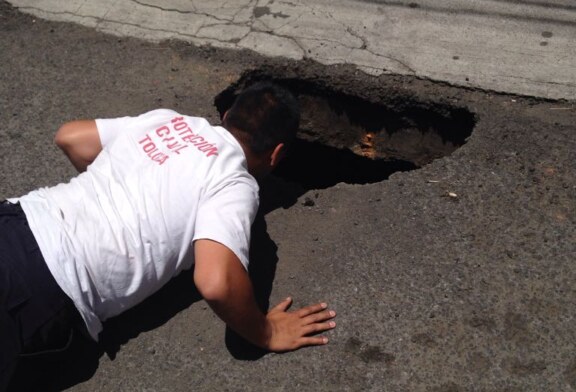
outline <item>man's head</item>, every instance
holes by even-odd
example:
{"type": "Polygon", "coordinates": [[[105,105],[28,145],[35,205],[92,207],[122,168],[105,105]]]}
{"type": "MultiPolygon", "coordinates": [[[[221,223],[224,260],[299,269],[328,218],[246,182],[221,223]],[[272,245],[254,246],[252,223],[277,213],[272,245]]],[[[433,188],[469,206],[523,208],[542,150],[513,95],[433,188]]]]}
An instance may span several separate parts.
{"type": "Polygon", "coordinates": [[[284,151],[294,138],[299,126],[299,108],[298,101],[289,91],[275,84],[268,82],[259,82],[245,89],[236,99],[233,105],[226,113],[223,120],[223,126],[229,130],[240,142],[244,148],[247,155],[250,170],[255,174],[260,175],[265,174],[273,169],[281,158],[284,151]]]}

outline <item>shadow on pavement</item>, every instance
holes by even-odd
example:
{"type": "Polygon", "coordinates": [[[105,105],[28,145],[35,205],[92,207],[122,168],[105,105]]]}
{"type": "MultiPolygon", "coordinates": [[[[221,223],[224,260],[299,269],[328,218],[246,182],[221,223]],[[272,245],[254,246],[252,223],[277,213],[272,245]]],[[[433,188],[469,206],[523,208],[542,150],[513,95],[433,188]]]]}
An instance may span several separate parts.
{"type": "Polygon", "coordinates": [[[171,281],[155,294],[142,303],[119,316],[106,321],[98,343],[92,341],[86,337],[76,334],[71,346],[63,353],[23,359],[19,364],[8,391],[60,391],[91,378],[96,371],[98,367],[100,357],[105,353],[113,360],[123,345],[143,332],[156,328],[166,323],[169,319],[201,298],[194,285],[192,277],[193,271],[185,271],[171,281]]]}
{"type": "MultiPolygon", "coordinates": [[[[262,210],[257,216],[252,227],[252,233],[250,251],[250,263],[249,272],[254,288],[255,297],[261,309],[266,312],[269,307],[269,299],[271,294],[278,260],[277,253],[277,246],[268,234],[266,222],[262,210]]],[[[242,360],[257,360],[268,352],[251,344],[242,338],[229,328],[226,328],[226,333],[225,337],[226,345],[229,351],[234,358],[242,360]]]]}

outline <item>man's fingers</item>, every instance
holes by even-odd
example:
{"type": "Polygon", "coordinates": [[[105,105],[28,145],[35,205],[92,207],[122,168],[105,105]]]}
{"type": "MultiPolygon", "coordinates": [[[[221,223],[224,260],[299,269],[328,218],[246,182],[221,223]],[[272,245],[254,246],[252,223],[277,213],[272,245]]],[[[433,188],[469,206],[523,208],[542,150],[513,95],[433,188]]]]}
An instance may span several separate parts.
{"type": "Polygon", "coordinates": [[[320,312],[326,309],[328,304],[324,303],[320,303],[318,304],[312,305],[299,309],[296,313],[299,317],[303,318],[312,314],[320,312]]]}
{"type": "Polygon", "coordinates": [[[337,315],[334,311],[330,310],[331,311],[324,311],[317,313],[312,314],[303,318],[304,325],[309,324],[325,321],[333,318],[337,315]]]}
{"type": "Polygon", "coordinates": [[[283,312],[287,310],[290,306],[292,302],[292,298],[290,297],[288,297],[282,301],[272,309],[270,310],[273,311],[281,311],[283,312]]]}
{"type": "Polygon", "coordinates": [[[336,324],[335,322],[331,321],[330,322],[322,323],[316,323],[305,326],[302,328],[303,335],[308,335],[312,334],[329,330],[335,328],[336,324]]]}
{"type": "Polygon", "coordinates": [[[300,339],[299,338],[298,344],[299,342],[299,347],[311,346],[320,345],[324,345],[328,343],[328,338],[321,336],[319,337],[304,337],[300,339]]]}

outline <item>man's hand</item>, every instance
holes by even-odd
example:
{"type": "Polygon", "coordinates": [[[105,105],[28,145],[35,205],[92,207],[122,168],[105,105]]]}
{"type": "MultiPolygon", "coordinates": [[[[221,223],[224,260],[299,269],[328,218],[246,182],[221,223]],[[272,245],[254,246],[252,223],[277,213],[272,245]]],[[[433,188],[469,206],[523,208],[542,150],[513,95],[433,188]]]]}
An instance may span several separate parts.
{"type": "Polygon", "coordinates": [[[334,312],[327,310],[325,304],[312,305],[292,312],[287,312],[292,300],[287,298],[265,315],[259,308],[254,297],[252,284],[248,274],[235,254],[225,246],[212,240],[201,239],[194,242],[195,260],[194,281],[198,289],[207,302],[219,317],[232,329],[247,340],[256,345],[265,349],[278,352],[295,350],[305,346],[326,344],[326,337],[316,337],[311,335],[334,328],[335,323],[329,321],[335,316],[334,312]]]}
{"type": "Polygon", "coordinates": [[[305,307],[293,312],[286,312],[292,303],[292,298],[287,298],[271,310],[266,316],[267,323],[270,329],[270,336],[267,346],[268,350],[279,352],[295,350],[305,346],[322,345],[328,343],[328,338],[321,336],[310,336],[310,335],[333,329],[337,324],[333,321],[328,321],[335,317],[336,313],[331,310],[327,310],[327,304],[322,303],[305,307]]]}

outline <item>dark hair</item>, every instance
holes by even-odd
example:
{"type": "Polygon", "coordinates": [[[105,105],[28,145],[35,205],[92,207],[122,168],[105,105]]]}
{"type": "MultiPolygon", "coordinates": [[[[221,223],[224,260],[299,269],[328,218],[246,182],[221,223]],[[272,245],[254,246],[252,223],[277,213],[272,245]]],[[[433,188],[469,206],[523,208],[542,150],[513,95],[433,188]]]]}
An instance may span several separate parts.
{"type": "Polygon", "coordinates": [[[286,89],[270,82],[257,82],[240,93],[226,115],[223,125],[236,136],[255,153],[259,154],[269,150],[281,143],[289,145],[294,138],[298,129],[300,113],[297,99],[286,89]]]}

